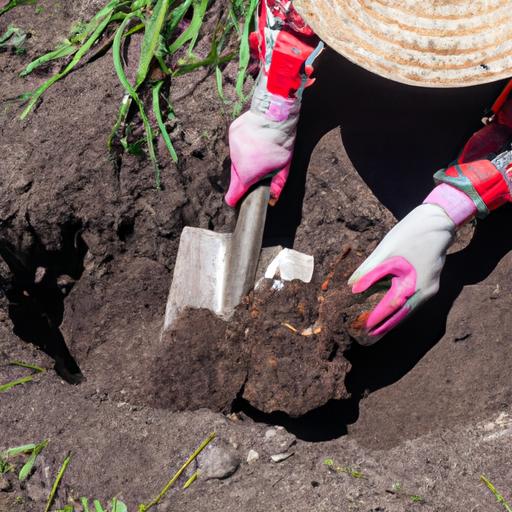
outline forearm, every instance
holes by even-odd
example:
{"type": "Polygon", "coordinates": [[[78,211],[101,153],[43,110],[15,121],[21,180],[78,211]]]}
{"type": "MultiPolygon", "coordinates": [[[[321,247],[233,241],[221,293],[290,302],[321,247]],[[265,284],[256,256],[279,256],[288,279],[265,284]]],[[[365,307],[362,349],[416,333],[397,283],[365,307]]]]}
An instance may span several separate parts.
{"type": "Polygon", "coordinates": [[[454,221],[456,225],[460,225],[474,217],[484,218],[493,210],[512,200],[512,99],[510,95],[511,87],[507,86],[504,92],[493,106],[493,116],[485,126],[474,134],[467,142],[456,161],[448,167],[437,172],[433,177],[438,185],[425,201],[426,203],[439,204],[454,221]]]}
{"type": "Polygon", "coordinates": [[[294,9],[291,1],[279,0],[262,0],[258,18],[258,30],[251,35],[252,46],[257,52],[260,62],[260,74],[258,82],[258,88],[278,97],[289,99],[300,99],[304,89],[313,83],[311,76],[313,69],[313,62],[322,49],[323,45],[294,9]]]}

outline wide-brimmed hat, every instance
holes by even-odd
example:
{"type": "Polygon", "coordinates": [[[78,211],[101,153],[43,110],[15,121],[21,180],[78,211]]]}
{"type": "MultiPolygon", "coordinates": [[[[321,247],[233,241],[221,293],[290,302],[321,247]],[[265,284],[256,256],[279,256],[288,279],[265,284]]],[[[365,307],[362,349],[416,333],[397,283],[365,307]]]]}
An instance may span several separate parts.
{"type": "Polygon", "coordinates": [[[368,70],[387,78],[408,84],[432,87],[459,87],[485,83],[512,76],[512,1],[507,0],[294,0],[293,5],[321,39],[346,58],[368,70]]]}

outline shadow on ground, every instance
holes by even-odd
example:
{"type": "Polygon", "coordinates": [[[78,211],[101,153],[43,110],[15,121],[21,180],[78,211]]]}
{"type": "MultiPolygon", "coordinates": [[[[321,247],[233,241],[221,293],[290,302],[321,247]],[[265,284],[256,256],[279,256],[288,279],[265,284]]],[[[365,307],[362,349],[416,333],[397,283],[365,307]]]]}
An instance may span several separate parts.
{"type": "MultiPolygon", "coordinates": [[[[340,126],[344,146],[354,166],[378,199],[399,219],[420,203],[433,187],[432,174],[453,160],[467,138],[481,126],[480,120],[503,87],[503,82],[458,89],[429,89],[402,85],[376,76],[354,65],[328,49],[322,56],[318,66],[317,83],[306,92],[290,179],[278,205],[270,211],[266,231],[266,241],[270,246],[276,242],[291,246],[301,218],[307,168],[312,151],[322,136],[335,127],[340,126]]],[[[257,421],[281,424],[301,438],[310,441],[322,441],[339,437],[347,432],[347,426],[358,420],[360,400],[369,393],[396,382],[409,372],[444,335],[448,313],[464,286],[481,282],[490,274],[504,255],[512,249],[512,240],[499,234],[507,232],[511,217],[511,208],[504,207],[479,224],[471,243],[463,250],[448,257],[442,276],[440,293],[407,322],[374,346],[365,348],[355,344],[346,355],[353,367],[347,378],[347,387],[352,396],[350,400],[334,401],[302,417],[294,419],[283,413],[263,414],[245,403],[236,405],[257,421]]]]}

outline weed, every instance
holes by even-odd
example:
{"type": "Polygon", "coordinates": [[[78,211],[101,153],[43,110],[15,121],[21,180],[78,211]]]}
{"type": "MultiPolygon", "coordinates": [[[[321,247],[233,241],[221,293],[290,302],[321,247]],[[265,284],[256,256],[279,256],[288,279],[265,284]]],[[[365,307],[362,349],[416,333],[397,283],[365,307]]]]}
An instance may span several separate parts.
{"type": "Polygon", "coordinates": [[[329,470],[339,474],[340,473],[344,473],[354,478],[365,478],[364,474],[360,471],[359,471],[347,466],[339,466],[334,463],[333,459],[327,458],[329,459],[325,459],[323,463],[327,466],[329,470]]]}
{"type": "Polygon", "coordinates": [[[16,379],[0,386],[0,392],[4,392],[18,385],[25,384],[34,380],[34,375],[41,373],[45,371],[45,369],[35,365],[29,363],[25,363],[21,361],[13,361],[6,364],[13,366],[17,366],[33,370],[33,374],[31,375],[16,379]]]}
{"type": "Polygon", "coordinates": [[[56,492],[64,474],[70,462],[71,458],[71,454],[68,454],[65,458],[58,472],[55,480],[52,486],[47,502],[44,512],[49,512],[51,506],[53,502],[56,492]]]}
{"type": "Polygon", "coordinates": [[[483,475],[482,476],[481,474],[480,479],[494,495],[498,503],[501,504],[506,512],[512,512],[512,507],[506,500],[497,490],[494,485],[490,482],[490,480],[483,475]]]}
{"type": "MultiPolygon", "coordinates": [[[[182,466],[167,483],[157,497],[147,504],[139,504],[138,508],[138,512],[147,512],[151,508],[159,504],[165,495],[175,482],[176,482],[186,469],[208,444],[217,436],[214,432],[205,439],[182,466]]],[[[197,472],[188,479],[184,486],[186,489],[197,477],[197,472]]]]}
{"type": "Polygon", "coordinates": [[[400,482],[395,482],[390,489],[386,489],[386,492],[399,496],[404,497],[410,500],[414,503],[423,503],[426,501],[421,495],[411,494],[404,490],[400,482]]]}
{"type": "Polygon", "coordinates": [[[13,50],[17,54],[21,54],[25,53],[25,44],[28,34],[22,29],[13,25],[9,25],[6,31],[3,35],[0,35],[0,49],[9,49],[13,50]]]}
{"type": "Polygon", "coordinates": [[[0,16],[5,13],[18,6],[23,5],[35,4],[38,0],[11,0],[2,8],[0,8],[0,16]]]}
{"type": "MultiPolygon", "coordinates": [[[[89,21],[76,26],[71,35],[52,51],[35,59],[21,72],[21,76],[27,75],[43,64],[56,60],[71,58],[62,69],[33,91],[20,96],[27,104],[20,117],[24,119],[30,113],[47,90],[54,84],[73,71],[79,63],[112,46],[115,71],[125,91],[108,143],[109,149],[119,146],[126,151],[140,150],[140,145],[129,141],[130,132],[128,120],[133,104],[144,128],[146,148],[155,173],[155,186],[160,189],[160,173],[154,138],[160,134],[174,163],[178,158],[170,138],[161,108],[163,82],[172,83],[172,78],[204,68],[214,72],[219,96],[225,104],[222,73],[224,65],[236,57],[236,53],[228,50],[233,37],[238,40],[238,54],[239,62],[236,83],[237,100],[233,107],[233,115],[238,115],[247,99],[244,90],[250,56],[249,47],[249,33],[254,24],[254,16],[259,0],[231,0],[224,2],[213,0],[111,0],[89,21]],[[136,32],[144,32],[134,83],[130,82],[125,74],[122,47],[125,41],[136,32]],[[218,8],[215,27],[210,35],[210,49],[206,57],[198,57],[195,53],[195,48],[206,20],[214,5],[218,8]],[[156,128],[152,124],[144,100],[146,90],[151,92],[153,114],[156,121],[156,128]]],[[[172,108],[167,100],[165,107],[169,113],[168,120],[173,119],[172,108]]]]}
{"type": "Polygon", "coordinates": [[[32,443],[16,447],[10,448],[0,453],[0,473],[10,472],[15,470],[15,466],[9,463],[7,459],[24,454],[30,454],[29,457],[20,470],[18,477],[20,481],[25,480],[30,474],[36,461],[37,457],[48,444],[48,440],[44,440],[37,444],[32,443]]]}

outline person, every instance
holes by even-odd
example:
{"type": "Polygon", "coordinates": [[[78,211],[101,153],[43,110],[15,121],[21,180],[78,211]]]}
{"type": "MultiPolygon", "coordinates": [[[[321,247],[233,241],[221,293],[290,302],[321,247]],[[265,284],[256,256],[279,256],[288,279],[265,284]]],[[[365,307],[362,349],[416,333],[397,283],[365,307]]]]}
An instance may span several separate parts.
{"type": "MultiPolygon", "coordinates": [[[[336,51],[356,64],[386,78],[406,84],[433,87],[459,87],[487,83],[512,76],[512,41],[508,34],[509,2],[410,0],[369,0],[363,3],[343,0],[261,0],[257,20],[257,31],[251,35],[251,44],[259,57],[260,71],[253,94],[250,109],[233,122],[229,131],[231,166],[230,185],[225,197],[227,204],[234,207],[252,185],[271,176],[271,205],[278,200],[289,174],[304,89],[312,85],[315,60],[326,42],[336,51]]],[[[511,199],[512,175],[512,80],[493,104],[483,127],[470,138],[455,161],[434,174],[435,187],[422,204],[416,207],[394,227],[349,279],[353,293],[363,293],[386,279],[391,282],[387,292],[368,317],[366,324],[367,336],[376,341],[405,319],[417,308],[437,293],[446,254],[459,228],[476,217],[482,218],[511,199]]]]}

